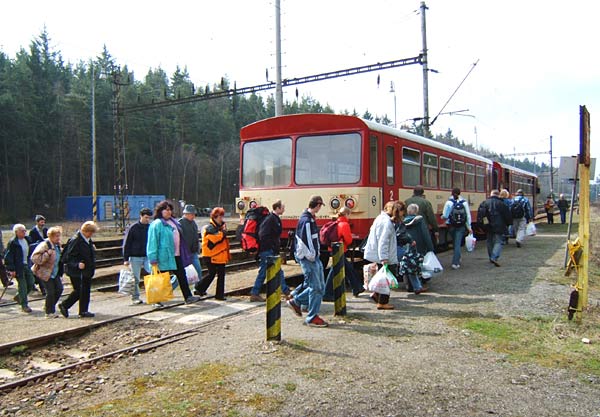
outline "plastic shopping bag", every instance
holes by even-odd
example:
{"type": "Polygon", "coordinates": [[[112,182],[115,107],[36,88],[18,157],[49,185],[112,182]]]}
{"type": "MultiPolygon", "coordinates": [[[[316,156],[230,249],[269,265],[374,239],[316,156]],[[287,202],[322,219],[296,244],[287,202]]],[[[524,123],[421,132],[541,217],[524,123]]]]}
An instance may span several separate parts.
{"type": "Polygon", "coordinates": [[[121,269],[119,276],[119,286],[118,293],[126,295],[132,295],[134,291],[135,283],[135,278],[131,270],[127,269],[121,269]]]}
{"type": "Polygon", "coordinates": [[[199,281],[199,277],[196,269],[193,264],[191,264],[186,267],[185,268],[185,273],[187,278],[188,284],[192,285],[198,283],[199,281]]]}
{"type": "Polygon", "coordinates": [[[434,252],[430,251],[425,254],[422,267],[423,271],[428,271],[434,273],[438,273],[443,271],[443,267],[436,256],[434,252]]]}
{"type": "Polygon", "coordinates": [[[469,234],[465,239],[465,246],[468,252],[472,252],[475,248],[476,244],[476,238],[472,235],[474,234],[469,234]]]}
{"type": "Polygon", "coordinates": [[[152,266],[152,274],[144,276],[144,283],[147,301],[148,304],[154,304],[167,301],[173,299],[173,292],[170,275],[168,272],[160,272],[156,266],[152,266]]]}
{"type": "Polygon", "coordinates": [[[386,295],[390,295],[390,274],[393,278],[393,274],[389,270],[385,264],[373,277],[370,281],[368,287],[369,290],[380,294],[386,295]]]}
{"type": "Polygon", "coordinates": [[[377,264],[375,263],[369,263],[371,264],[364,265],[363,268],[363,279],[364,285],[362,286],[366,289],[368,289],[369,282],[370,282],[373,277],[377,272],[377,264]]]}
{"type": "Polygon", "coordinates": [[[527,224],[526,231],[526,235],[529,236],[535,236],[536,234],[536,227],[534,223],[532,222],[531,222],[527,224]]]}

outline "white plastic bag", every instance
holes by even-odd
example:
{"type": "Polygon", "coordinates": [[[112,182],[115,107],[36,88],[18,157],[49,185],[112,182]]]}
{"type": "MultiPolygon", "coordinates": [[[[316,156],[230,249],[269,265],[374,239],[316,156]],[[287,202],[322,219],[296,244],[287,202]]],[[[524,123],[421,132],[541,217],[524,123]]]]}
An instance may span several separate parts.
{"type": "Polygon", "coordinates": [[[196,269],[193,264],[191,264],[186,267],[185,268],[185,273],[187,278],[188,284],[192,285],[197,283],[198,281],[199,283],[199,277],[196,269]]]}
{"type": "Polygon", "coordinates": [[[424,257],[422,268],[423,271],[429,271],[435,273],[439,273],[443,271],[443,267],[433,251],[428,251],[424,257]]]}
{"type": "Polygon", "coordinates": [[[135,278],[131,270],[127,269],[121,269],[119,276],[119,286],[118,293],[125,295],[132,295],[134,291],[135,282],[135,278]]]}
{"type": "Polygon", "coordinates": [[[526,231],[526,235],[529,236],[535,236],[536,234],[536,227],[534,223],[532,222],[531,222],[527,224],[526,231]]]}
{"type": "Polygon", "coordinates": [[[375,292],[379,294],[388,295],[390,294],[390,282],[387,277],[388,269],[384,266],[377,271],[377,272],[371,279],[368,286],[368,290],[375,292]]]}
{"type": "Polygon", "coordinates": [[[363,283],[364,283],[363,287],[368,290],[368,286],[370,281],[377,272],[377,264],[375,263],[369,263],[371,264],[364,265],[363,268],[363,283]]]}
{"type": "Polygon", "coordinates": [[[476,244],[476,238],[472,235],[474,234],[469,234],[465,239],[465,245],[466,249],[468,252],[472,252],[475,248],[476,244]]]}

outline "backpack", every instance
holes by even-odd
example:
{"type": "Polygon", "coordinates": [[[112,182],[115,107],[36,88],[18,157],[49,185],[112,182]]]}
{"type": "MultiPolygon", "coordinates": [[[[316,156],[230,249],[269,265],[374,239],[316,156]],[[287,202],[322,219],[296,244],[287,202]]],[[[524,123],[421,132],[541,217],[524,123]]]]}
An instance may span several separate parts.
{"type": "Polygon", "coordinates": [[[481,203],[478,209],[477,218],[477,222],[480,224],[485,226],[489,224],[489,216],[488,209],[487,200],[481,203]]]}
{"type": "Polygon", "coordinates": [[[467,215],[466,210],[464,204],[465,200],[453,201],[453,206],[449,215],[449,220],[451,225],[456,226],[462,226],[466,224],[467,215]]]}
{"type": "Polygon", "coordinates": [[[338,220],[333,220],[324,224],[319,231],[319,238],[321,245],[329,247],[333,243],[341,241],[338,234],[338,220]]]}
{"type": "Polygon", "coordinates": [[[75,234],[75,235],[69,238],[66,243],[62,252],[61,257],[61,262],[64,264],[68,264],[70,255],[72,250],[74,246],[75,241],[77,238],[77,234],[75,234]]]}
{"type": "Polygon", "coordinates": [[[259,248],[258,232],[261,223],[270,213],[267,207],[260,206],[249,210],[246,212],[243,228],[241,234],[241,244],[244,251],[252,253],[258,252],[259,248]]]}
{"type": "Polygon", "coordinates": [[[525,201],[524,199],[520,199],[520,200],[513,202],[510,209],[512,218],[515,219],[520,219],[524,217],[525,215],[525,201]]]}

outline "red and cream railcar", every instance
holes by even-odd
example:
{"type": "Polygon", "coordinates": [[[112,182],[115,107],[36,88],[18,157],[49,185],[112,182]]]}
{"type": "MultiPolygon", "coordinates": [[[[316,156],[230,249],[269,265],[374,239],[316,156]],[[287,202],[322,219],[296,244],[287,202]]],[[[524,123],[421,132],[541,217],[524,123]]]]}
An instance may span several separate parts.
{"type": "Polygon", "coordinates": [[[281,199],[286,207],[282,220],[285,235],[296,227],[297,220],[312,195],[321,195],[326,205],[319,211],[317,221],[321,225],[332,218],[343,205],[352,209],[350,224],[357,240],[365,237],[373,220],[380,212],[385,202],[392,200],[405,200],[412,195],[414,185],[423,184],[427,198],[432,204],[440,226],[445,227],[440,215],[453,187],[461,187],[463,197],[468,201],[473,215],[488,193],[493,164],[491,160],[403,131],[351,116],[330,114],[302,114],[270,118],[249,125],[241,129],[240,168],[240,196],[236,201],[236,211],[242,215],[250,208],[261,205],[269,207],[276,199],[281,199]]]}
{"type": "Polygon", "coordinates": [[[493,161],[492,178],[492,187],[499,190],[506,189],[514,196],[518,189],[523,190],[524,194],[530,201],[532,207],[536,208],[536,197],[539,192],[539,188],[536,175],[532,173],[506,164],[493,161]]]}

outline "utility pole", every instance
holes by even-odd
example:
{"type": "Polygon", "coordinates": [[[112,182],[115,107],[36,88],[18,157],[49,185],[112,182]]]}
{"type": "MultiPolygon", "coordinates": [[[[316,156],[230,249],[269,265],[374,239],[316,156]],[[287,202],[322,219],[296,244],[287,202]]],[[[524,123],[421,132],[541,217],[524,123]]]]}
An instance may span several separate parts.
{"type": "Polygon", "coordinates": [[[390,93],[393,93],[394,95],[394,128],[397,128],[397,103],[396,96],[395,85],[393,81],[391,81],[390,84],[390,93]]]}
{"type": "Polygon", "coordinates": [[[120,71],[114,71],[112,75],[113,77],[113,95],[112,99],[113,115],[113,135],[114,169],[114,196],[113,213],[116,228],[121,232],[125,231],[126,223],[126,218],[128,215],[126,208],[127,200],[126,195],[128,188],[126,176],[125,147],[124,133],[122,117],[123,113],[121,98],[121,86],[128,84],[122,83],[120,71]]]}
{"type": "Polygon", "coordinates": [[[554,188],[553,169],[553,154],[552,139],[552,135],[550,135],[550,193],[553,199],[554,197],[554,188]]]}
{"type": "Polygon", "coordinates": [[[423,85],[423,93],[424,111],[423,132],[425,137],[430,137],[429,124],[429,111],[428,88],[428,76],[429,68],[428,70],[427,48],[426,25],[426,13],[427,7],[424,1],[422,1],[420,6],[421,14],[421,20],[422,42],[423,47],[422,54],[423,85]]]}
{"type": "Polygon", "coordinates": [[[275,14],[276,22],[275,26],[276,42],[275,41],[276,48],[276,80],[275,103],[275,116],[281,116],[283,113],[283,103],[282,80],[281,50],[281,15],[280,0],[275,0],[275,14]]]}
{"type": "Polygon", "coordinates": [[[97,174],[96,169],[97,165],[96,154],[96,143],[95,120],[95,71],[94,64],[92,61],[91,66],[91,130],[92,152],[92,205],[93,221],[97,223],[97,180],[96,176],[97,174]]]}

